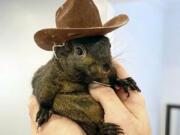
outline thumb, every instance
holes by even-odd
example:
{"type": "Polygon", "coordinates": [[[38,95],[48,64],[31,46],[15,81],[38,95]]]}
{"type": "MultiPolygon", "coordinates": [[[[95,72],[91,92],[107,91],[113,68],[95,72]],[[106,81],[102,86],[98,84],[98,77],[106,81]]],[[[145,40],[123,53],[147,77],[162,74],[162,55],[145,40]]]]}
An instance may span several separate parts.
{"type": "Polygon", "coordinates": [[[129,117],[130,113],[118,97],[114,91],[114,90],[109,87],[107,87],[95,84],[91,84],[89,87],[89,91],[91,95],[95,100],[101,104],[104,110],[105,114],[105,122],[116,122],[114,121],[115,119],[113,118],[118,118],[118,117],[122,120],[126,120],[127,117],[129,117]]]}

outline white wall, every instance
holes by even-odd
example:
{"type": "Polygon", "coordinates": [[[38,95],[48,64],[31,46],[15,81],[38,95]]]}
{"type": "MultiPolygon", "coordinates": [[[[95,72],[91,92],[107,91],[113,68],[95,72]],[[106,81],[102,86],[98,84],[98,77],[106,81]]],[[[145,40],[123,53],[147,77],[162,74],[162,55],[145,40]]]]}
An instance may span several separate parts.
{"type": "MultiPolygon", "coordinates": [[[[179,17],[180,9],[180,1],[176,0],[171,1],[167,0],[167,4],[165,10],[164,8],[163,27],[163,65],[162,72],[163,70],[162,83],[162,101],[161,99],[162,110],[161,115],[162,113],[161,119],[162,117],[161,126],[161,135],[162,135],[166,134],[164,133],[165,125],[164,127],[165,117],[165,110],[166,104],[179,104],[180,106],[180,87],[179,83],[180,71],[180,15],[179,17]]],[[[172,134],[175,135],[177,134],[172,134]]]]}
{"type": "Polygon", "coordinates": [[[51,27],[55,26],[54,18],[55,20],[55,12],[61,3],[61,2],[56,0],[52,1],[34,0],[29,1],[19,0],[13,1],[0,1],[0,57],[0,107],[0,135],[25,135],[30,134],[30,128],[29,121],[27,104],[28,98],[32,91],[31,84],[31,79],[36,69],[46,62],[53,55],[49,52],[44,51],[38,48],[34,41],[33,36],[36,31],[42,28],[51,27]]]}
{"type": "Polygon", "coordinates": [[[163,85],[163,102],[171,102],[180,103],[180,87],[179,83],[180,71],[180,15],[179,17],[180,9],[180,1],[178,5],[176,2],[176,5],[171,5],[167,6],[165,10],[164,21],[164,28],[163,53],[163,85]]]}

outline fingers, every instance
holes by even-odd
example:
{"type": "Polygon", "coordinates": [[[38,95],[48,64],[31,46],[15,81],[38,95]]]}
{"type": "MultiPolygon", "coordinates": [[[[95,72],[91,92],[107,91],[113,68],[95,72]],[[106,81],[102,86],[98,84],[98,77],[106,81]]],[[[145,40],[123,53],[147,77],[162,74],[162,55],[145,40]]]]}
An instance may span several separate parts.
{"type": "Polygon", "coordinates": [[[117,72],[117,76],[122,79],[130,77],[129,75],[125,69],[120,63],[119,65],[119,62],[113,59],[114,60],[112,60],[117,72]]]}
{"type": "Polygon", "coordinates": [[[69,119],[58,115],[52,115],[52,116],[48,121],[48,122],[42,125],[42,127],[38,130],[38,134],[41,135],[73,135],[71,134],[78,135],[85,135],[84,131],[79,127],[80,126],[76,124],[76,123],[69,119]]]}
{"type": "Polygon", "coordinates": [[[36,122],[31,119],[30,120],[31,125],[30,123],[31,127],[31,135],[37,135],[37,126],[36,122]]]}
{"type": "Polygon", "coordinates": [[[35,121],[36,117],[36,115],[39,109],[39,105],[35,96],[33,95],[31,95],[29,99],[28,106],[29,110],[29,114],[31,118],[31,119],[35,121]]]}
{"type": "Polygon", "coordinates": [[[117,96],[113,89],[109,88],[111,87],[98,86],[94,87],[94,86],[92,83],[89,87],[89,91],[92,97],[101,104],[105,112],[105,122],[115,122],[115,123],[120,121],[124,121],[128,119],[128,117],[132,117],[130,116],[132,115],[120,100],[117,96]]]}
{"type": "MultiPolygon", "coordinates": [[[[120,88],[117,92],[118,95],[121,100],[124,101],[129,99],[131,99],[131,102],[132,100],[135,101],[139,102],[138,98],[136,101],[135,98],[136,99],[136,95],[138,97],[140,96],[141,97],[143,96],[138,92],[134,90],[130,90],[129,88],[129,92],[131,96],[128,98],[127,97],[127,92],[126,94],[122,88],[120,88]],[[132,99],[130,98],[134,98],[134,99],[132,99]]],[[[127,78],[130,77],[127,72],[121,64],[120,64],[115,60],[113,60],[113,62],[115,66],[117,72],[117,76],[121,79],[127,78]]]]}
{"type": "MultiPolygon", "coordinates": [[[[130,90],[130,87],[129,90],[130,95],[129,98],[122,88],[121,87],[118,91],[117,89],[117,94],[118,96],[130,112],[132,112],[133,115],[137,117],[135,118],[141,119],[142,117],[143,116],[147,114],[146,112],[145,101],[143,95],[141,93],[134,90],[130,90]]],[[[123,66],[119,64],[116,60],[113,60],[113,62],[116,68],[118,77],[122,79],[125,78],[129,77],[128,73],[126,71],[123,66]]]]}
{"type": "Polygon", "coordinates": [[[142,94],[136,91],[134,91],[130,92],[130,96],[128,98],[127,95],[124,91],[125,90],[121,89],[117,91],[117,94],[119,98],[120,98],[123,103],[127,108],[136,118],[141,119],[143,115],[144,116],[146,113],[146,107],[144,98],[142,94]]]}
{"type": "Polygon", "coordinates": [[[31,125],[31,135],[37,135],[37,123],[35,121],[36,115],[38,111],[39,107],[38,103],[35,96],[33,95],[32,94],[29,98],[28,106],[29,110],[30,119],[31,125]]]}

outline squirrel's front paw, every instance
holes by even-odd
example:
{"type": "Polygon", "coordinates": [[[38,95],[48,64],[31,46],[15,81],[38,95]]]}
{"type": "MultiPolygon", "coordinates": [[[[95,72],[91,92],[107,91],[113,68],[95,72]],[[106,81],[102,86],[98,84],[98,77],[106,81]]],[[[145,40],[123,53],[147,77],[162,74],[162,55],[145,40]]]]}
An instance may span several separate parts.
{"type": "Polygon", "coordinates": [[[98,135],[117,135],[122,134],[123,135],[124,134],[123,129],[121,129],[118,125],[111,123],[101,123],[100,125],[99,123],[98,130],[98,135]]]}
{"type": "Polygon", "coordinates": [[[129,98],[130,94],[128,90],[128,86],[129,88],[130,86],[131,90],[135,90],[139,92],[141,92],[141,91],[138,87],[135,81],[130,77],[129,77],[125,79],[121,79],[117,78],[116,83],[116,85],[122,87],[127,94],[128,92],[128,96],[129,98]]]}
{"type": "Polygon", "coordinates": [[[48,120],[51,116],[52,115],[52,111],[48,109],[40,107],[38,112],[36,116],[36,121],[38,124],[38,128],[44,123],[48,121],[48,120]]]}

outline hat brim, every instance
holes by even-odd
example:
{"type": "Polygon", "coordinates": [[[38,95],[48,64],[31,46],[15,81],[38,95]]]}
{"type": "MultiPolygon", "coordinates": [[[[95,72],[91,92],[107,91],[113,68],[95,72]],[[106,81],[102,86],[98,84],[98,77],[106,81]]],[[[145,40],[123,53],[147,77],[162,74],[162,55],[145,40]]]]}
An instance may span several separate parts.
{"type": "Polygon", "coordinates": [[[39,47],[45,50],[50,51],[52,50],[52,46],[55,44],[60,44],[65,42],[66,41],[74,39],[79,38],[85,37],[92,36],[104,35],[126,24],[129,20],[128,16],[123,14],[122,14],[113,18],[102,26],[102,27],[83,28],[60,28],[62,29],[55,28],[43,29],[37,32],[34,37],[35,41],[39,47]]]}

